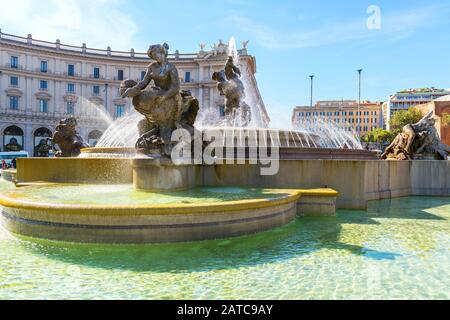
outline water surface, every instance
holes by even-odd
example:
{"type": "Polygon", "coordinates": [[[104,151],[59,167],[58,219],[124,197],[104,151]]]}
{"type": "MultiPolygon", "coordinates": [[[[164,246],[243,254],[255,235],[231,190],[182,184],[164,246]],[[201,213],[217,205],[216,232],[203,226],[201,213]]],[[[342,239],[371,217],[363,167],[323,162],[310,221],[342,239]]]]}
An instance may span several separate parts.
{"type": "Polygon", "coordinates": [[[74,244],[39,240],[14,236],[0,228],[0,299],[246,299],[450,299],[450,198],[410,197],[371,203],[368,212],[340,210],[336,218],[302,218],[282,228],[255,235],[224,240],[177,244],[122,246],[74,244]]]}

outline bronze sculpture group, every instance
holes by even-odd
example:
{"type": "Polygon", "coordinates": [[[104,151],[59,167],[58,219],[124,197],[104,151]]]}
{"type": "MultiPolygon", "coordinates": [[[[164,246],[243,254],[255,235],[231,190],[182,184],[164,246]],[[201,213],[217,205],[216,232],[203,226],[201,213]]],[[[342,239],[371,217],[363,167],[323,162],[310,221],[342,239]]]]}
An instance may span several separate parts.
{"type": "Polygon", "coordinates": [[[81,149],[90,147],[89,145],[83,141],[82,137],[78,135],[76,131],[77,121],[75,117],[69,117],[69,118],[61,120],[59,124],[56,126],[56,130],[51,140],[55,144],[57,144],[60,150],[55,153],[55,157],[77,157],[81,153],[81,149]]]}
{"type": "Polygon", "coordinates": [[[427,159],[437,159],[446,160],[450,151],[450,147],[441,143],[435,125],[436,121],[433,116],[433,112],[430,112],[416,124],[409,124],[404,127],[401,133],[398,134],[390,145],[386,149],[381,158],[385,160],[404,160],[427,159]]]}
{"type": "MultiPolygon", "coordinates": [[[[150,46],[147,55],[154,62],[150,64],[142,81],[126,80],[121,82],[120,91],[122,98],[132,98],[133,107],[144,117],[138,124],[139,136],[135,146],[139,152],[155,156],[170,157],[174,145],[172,141],[172,133],[177,129],[185,129],[194,137],[194,125],[199,109],[199,101],[192,96],[191,92],[180,89],[180,81],[177,69],[168,59],[169,46],[165,43],[150,46]]],[[[413,160],[424,156],[439,159],[446,159],[450,151],[450,147],[441,143],[435,127],[435,121],[430,112],[418,123],[405,126],[401,132],[388,147],[381,157],[382,159],[401,160],[413,160]]],[[[244,127],[248,126],[251,120],[251,114],[250,107],[244,102],[245,96],[245,89],[241,77],[241,71],[235,64],[232,57],[229,57],[223,70],[213,73],[212,79],[217,82],[218,91],[225,99],[225,124],[229,126],[237,126],[244,127]]],[[[77,121],[74,117],[61,120],[52,139],[54,144],[58,145],[61,150],[56,153],[56,157],[66,157],[79,156],[81,148],[89,147],[76,132],[77,121]]]]}
{"type": "Polygon", "coordinates": [[[133,105],[138,112],[142,114],[144,118],[138,125],[140,137],[136,143],[136,148],[143,153],[170,157],[172,149],[174,145],[171,141],[173,131],[177,129],[185,129],[192,133],[194,132],[194,124],[199,108],[199,102],[192,95],[189,91],[184,91],[180,90],[180,82],[177,69],[173,63],[169,62],[167,58],[169,47],[167,44],[150,46],[148,53],[149,59],[155,60],[149,66],[143,80],[138,83],[132,80],[127,80],[123,81],[120,88],[120,92],[123,98],[127,97],[132,98],[133,105]]]}
{"type": "Polygon", "coordinates": [[[225,97],[225,121],[228,126],[232,126],[247,127],[251,120],[251,111],[249,106],[244,102],[245,96],[245,90],[244,85],[240,78],[241,76],[241,70],[235,65],[232,57],[229,57],[224,70],[218,72],[214,72],[211,79],[218,82],[217,87],[220,94],[225,97]]]}

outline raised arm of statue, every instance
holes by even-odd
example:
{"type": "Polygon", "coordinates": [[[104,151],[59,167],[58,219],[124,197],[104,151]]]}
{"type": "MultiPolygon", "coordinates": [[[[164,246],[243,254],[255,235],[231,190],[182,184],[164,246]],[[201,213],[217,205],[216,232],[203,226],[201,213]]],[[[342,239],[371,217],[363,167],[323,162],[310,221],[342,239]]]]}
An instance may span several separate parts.
{"type": "Polygon", "coordinates": [[[143,90],[149,85],[152,80],[152,67],[151,64],[148,68],[143,80],[139,82],[139,83],[135,86],[141,90],[143,90]]]}

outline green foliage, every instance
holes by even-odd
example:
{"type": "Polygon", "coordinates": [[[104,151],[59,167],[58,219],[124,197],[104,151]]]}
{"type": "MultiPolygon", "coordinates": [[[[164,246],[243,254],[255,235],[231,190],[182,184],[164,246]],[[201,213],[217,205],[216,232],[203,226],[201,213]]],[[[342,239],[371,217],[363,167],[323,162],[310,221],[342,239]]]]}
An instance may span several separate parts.
{"type": "Polygon", "coordinates": [[[442,115],[441,122],[442,126],[445,128],[446,128],[450,127],[450,115],[449,113],[445,113],[442,115]]]}
{"type": "Polygon", "coordinates": [[[391,131],[385,130],[381,128],[377,128],[362,137],[361,136],[361,141],[365,143],[366,143],[366,147],[368,147],[370,143],[375,143],[381,149],[386,145],[390,144],[391,140],[392,142],[396,135],[396,133],[391,131]]]}
{"type": "Polygon", "coordinates": [[[383,143],[388,143],[394,139],[395,137],[395,133],[381,128],[376,128],[378,129],[374,129],[370,134],[373,136],[373,140],[374,142],[383,143]]]}
{"type": "Polygon", "coordinates": [[[421,120],[423,116],[421,112],[415,108],[411,108],[407,110],[401,110],[394,113],[390,121],[390,125],[392,130],[396,133],[400,132],[405,125],[410,124],[416,123],[421,120]]]}

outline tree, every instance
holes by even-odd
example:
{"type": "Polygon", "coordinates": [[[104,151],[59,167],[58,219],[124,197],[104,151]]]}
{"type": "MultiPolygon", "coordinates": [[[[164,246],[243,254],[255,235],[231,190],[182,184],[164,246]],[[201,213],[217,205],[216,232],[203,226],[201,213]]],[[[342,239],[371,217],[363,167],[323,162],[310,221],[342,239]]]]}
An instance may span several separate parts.
{"type": "Polygon", "coordinates": [[[361,141],[362,141],[366,143],[366,149],[369,149],[369,146],[371,142],[375,142],[374,141],[373,137],[372,132],[370,132],[366,134],[361,137],[361,141]]]}
{"type": "Polygon", "coordinates": [[[361,140],[366,143],[366,148],[368,147],[371,142],[377,144],[379,149],[383,149],[383,145],[388,145],[394,139],[396,134],[394,132],[382,129],[383,128],[376,128],[367,134],[361,137],[361,140]]]}
{"type": "Polygon", "coordinates": [[[398,133],[402,131],[403,127],[407,125],[408,124],[412,124],[416,123],[421,120],[423,116],[421,112],[415,108],[411,108],[407,110],[401,110],[394,113],[390,121],[391,130],[396,133],[398,133]]]}
{"type": "Polygon", "coordinates": [[[380,143],[388,143],[393,140],[393,139],[395,135],[393,132],[379,128],[377,128],[372,131],[373,139],[373,141],[380,143]]]}

